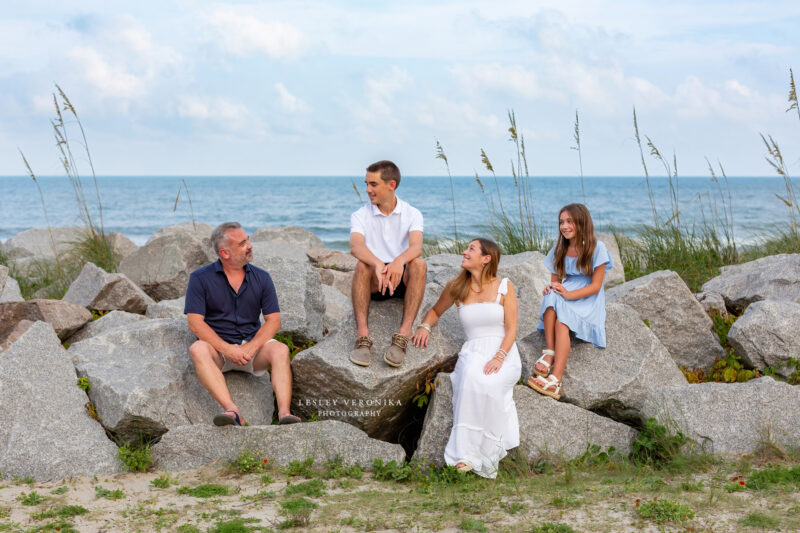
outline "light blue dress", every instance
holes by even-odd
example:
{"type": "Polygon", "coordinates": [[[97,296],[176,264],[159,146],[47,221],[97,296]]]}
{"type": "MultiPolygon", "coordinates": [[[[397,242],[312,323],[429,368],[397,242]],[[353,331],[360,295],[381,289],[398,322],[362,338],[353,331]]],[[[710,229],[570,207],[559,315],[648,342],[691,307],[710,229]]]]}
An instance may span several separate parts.
{"type": "MultiPolygon", "coordinates": [[[[606,348],[605,320],[606,316],[604,291],[602,287],[597,294],[576,300],[566,300],[560,295],[552,291],[545,295],[542,301],[540,315],[539,331],[544,331],[544,324],[541,319],[546,309],[550,307],[554,308],[559,321],[568,326],[578,339],[588,342],[599,348],[606,348]]],[[[561,283],[567,291],[571,291],[579,289],[591,284],[592,276],[584,274],[577,266],[577,257],[566,256],[565,261],[565,269],[566,279],[561,283]]],[[[603,241],[597,241],[596,247],[592,257],[592,270],[605,263],[607,271],[613,268],[613,262],[603,241]]],[[[554,258],[555,246],[548,253],[544,261],[545,265],[553,274],[557,274],[554,264],[554,258]]]]}

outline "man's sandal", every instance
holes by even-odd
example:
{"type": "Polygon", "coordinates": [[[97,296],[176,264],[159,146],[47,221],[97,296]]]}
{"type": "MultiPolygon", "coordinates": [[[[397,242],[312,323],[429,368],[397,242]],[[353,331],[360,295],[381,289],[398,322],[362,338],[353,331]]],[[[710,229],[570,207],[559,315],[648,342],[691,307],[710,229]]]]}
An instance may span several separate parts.
{"type": "Polygon", "coordinates": [[[562,386],[561,381],[551,374],[549,377],[530,377],[527,383],[532,388],[541,394],[549,396],[559,401],[562,391],[562,386]]]}
{"type": "Polygon", "coordinates": [[[215,426],[225,426],[230,425],[241,426],[242,424],[239,414],[235,411],[231,410],[227,410],[222,413],[215,416],[213,422],[215,426]]]}
{"type": "Polygon", "coordinates": [[[543,349],[541,357],[537,360],[533,368],[534,375],[544,378],[551,374],[550,373],[552,366],[553,362],[547,362],[545,357],[549,356],[553,357],[554,361],[555,354],[554,350],[548,349],[543,349]],[[539,363],[546,368],[546,372],[540,372],[536,367],[539,363]]]}

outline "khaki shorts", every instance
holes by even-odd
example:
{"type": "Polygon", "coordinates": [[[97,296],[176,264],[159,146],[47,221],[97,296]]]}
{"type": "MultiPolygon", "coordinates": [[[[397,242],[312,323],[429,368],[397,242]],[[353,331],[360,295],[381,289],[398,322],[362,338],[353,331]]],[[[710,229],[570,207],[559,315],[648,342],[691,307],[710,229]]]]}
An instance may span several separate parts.
{"type": "MultiPolygon", "coordinates": [[[[256,372],[253,367],[255,356],[249,360],[248,364],[242,365],[236,365],[230,362],[220,353],[220,356],[223,358],[224,364],[221,370],[224,373],[231,371],[236,371],[248,373],[257,376],[261,376],[267,373],[267,368],[256,372]]],[[[265,345],[276,340],[274,339],[269,339],[265,345]]],[[[246,344],[249,341],[243,341],[242,345],[246,344]]]]}

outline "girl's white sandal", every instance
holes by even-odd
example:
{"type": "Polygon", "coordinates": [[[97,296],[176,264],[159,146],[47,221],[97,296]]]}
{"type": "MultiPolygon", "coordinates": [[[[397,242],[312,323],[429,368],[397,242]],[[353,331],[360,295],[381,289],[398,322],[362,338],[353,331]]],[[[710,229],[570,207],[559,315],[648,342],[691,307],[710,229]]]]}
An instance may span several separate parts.
{"type": "Polygon", "coordinates": [[[545,377],[530,377],[527,383],[532,388],[541,394],[549,396],[559,401],[561,395],[562,389],[561,381],[556,378],[552,375],[545,377]],[[539,384],[539,379],[545,384],[543,385],[539,384]]]}
{"type": "Polygon", "coordinates": [[[547,349],[543,349],[541,357],[535,362],[533,369],[534,375],[544,378],[550,375],[550,372],[552,367],[552,363],[548,363],[545,359],[545,357],[550,356],[554,358],[555,354],[554,350],[547,349]],[[540,364],[547,368],[546,372],[542,373],[536,369],[536,364],[540,364]]]}

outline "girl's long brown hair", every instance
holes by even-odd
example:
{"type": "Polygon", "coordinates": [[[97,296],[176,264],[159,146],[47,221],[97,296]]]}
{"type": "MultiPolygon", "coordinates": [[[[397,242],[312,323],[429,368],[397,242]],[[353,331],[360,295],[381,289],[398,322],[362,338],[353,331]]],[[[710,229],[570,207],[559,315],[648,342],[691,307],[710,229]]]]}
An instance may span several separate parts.
{"type": "MultiPolygon", "coordinates": [[[[477,242],[480,248],[481,254],[491,256],[490,262],[482,269],[479,282],[481,287],[496,276],[499,262],[501,254],[499,246],[493,241],[485,238],[475,238],[469,242],[477,242]]],[[[468,270],[464,269],[454,278],[447,283],[446,289],[455,302],[462,302],[467,298],[472,280],[472,275],[468,270]]]]}
{"type": "MultiPolygon", "coordinates": [[[[584,204],[574,203],[562,207],[558,215],[560,225],[560,217],[563,212],[568,212],[574,222],[576,233],[574,238],[577,251],[577,267],[586,275],[592,275],[593,271],[592,264],[592,258],[597,242],[594,233],[593,222],[589,210],[584,204]]],[[[565,260],[570,242],[559,232],[559,236],[555,246],[554,259],[554,265],[558,276],[562,279],[566,277],[565,268],[565,260]]]]}

